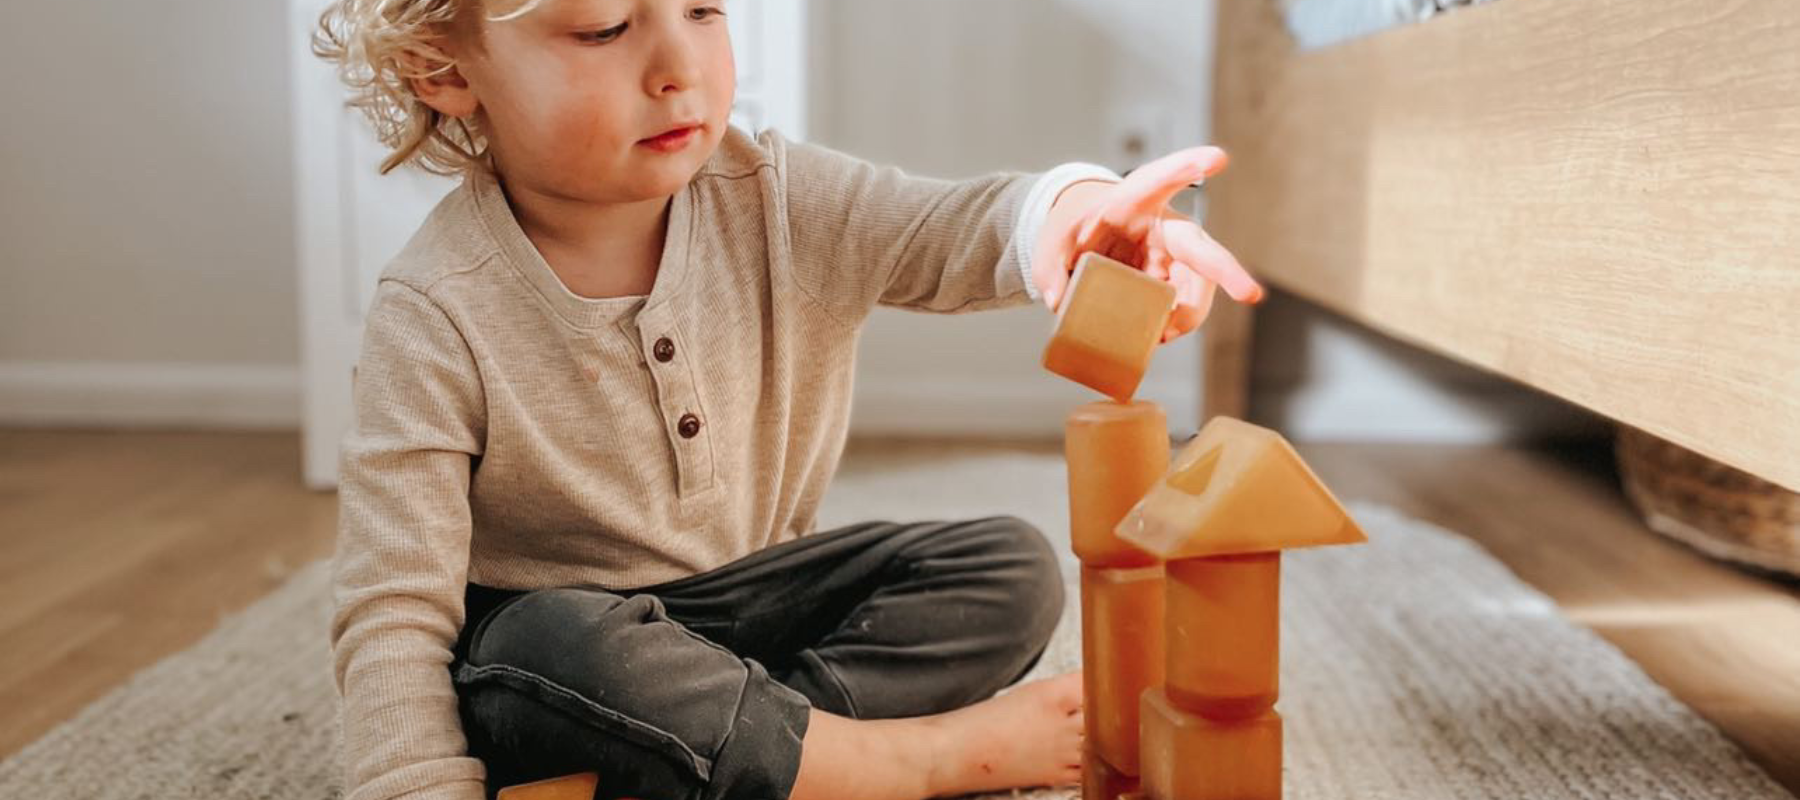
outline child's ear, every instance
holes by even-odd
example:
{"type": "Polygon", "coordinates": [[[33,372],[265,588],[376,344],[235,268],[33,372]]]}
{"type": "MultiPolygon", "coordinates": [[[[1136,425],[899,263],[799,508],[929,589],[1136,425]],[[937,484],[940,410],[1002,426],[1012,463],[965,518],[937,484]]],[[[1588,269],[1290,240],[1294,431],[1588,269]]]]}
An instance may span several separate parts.
{"type": "Polygon", "coordinates": [[[400,56],[409,72],[417,77],[408,78],[410,86],[422,102],[441,113],[454,118],[466,118],[474,115],[480,105],[467,80],[460,73],[452,61],[444,60],[449,55],[441,50],[430,53],[408,52],[400,56]]]}

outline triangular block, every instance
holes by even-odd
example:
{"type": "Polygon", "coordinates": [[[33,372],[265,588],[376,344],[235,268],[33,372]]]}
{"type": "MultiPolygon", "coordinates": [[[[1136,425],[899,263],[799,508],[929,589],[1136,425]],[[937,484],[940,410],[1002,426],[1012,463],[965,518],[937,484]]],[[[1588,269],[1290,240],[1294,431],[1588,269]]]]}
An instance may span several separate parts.
{"type": "Polygon", "coordinates": [[[1283,437],[1271,430],[1228,417],[1215,417],[1179,452],[1169,472],[1126,515],[1116,530],[1119,537],[1165,560],[1250,553],[1365,542],[1367,538],[1347,512],[1283,437]]]}

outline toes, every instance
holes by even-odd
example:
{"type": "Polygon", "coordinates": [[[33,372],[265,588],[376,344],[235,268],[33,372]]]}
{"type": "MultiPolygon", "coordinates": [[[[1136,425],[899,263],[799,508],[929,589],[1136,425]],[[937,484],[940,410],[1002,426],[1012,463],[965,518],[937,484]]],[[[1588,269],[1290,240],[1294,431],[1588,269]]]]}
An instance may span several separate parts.
{"type": "Polygon", "coordinates": [[[1063,686],[1057,696],[1057,701],[1060,707],[1067,711],[1075,711],[1081,709],[1084,704],[1084,700],[1081,681],[1078,673],[1071,675],[1076,678],[1063,686]]]}

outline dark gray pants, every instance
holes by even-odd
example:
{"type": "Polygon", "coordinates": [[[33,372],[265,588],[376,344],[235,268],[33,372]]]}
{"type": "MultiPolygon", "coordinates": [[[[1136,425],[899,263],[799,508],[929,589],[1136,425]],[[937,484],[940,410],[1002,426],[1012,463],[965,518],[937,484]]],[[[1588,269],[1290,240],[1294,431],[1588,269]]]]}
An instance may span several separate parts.
{"type": "Polygon", "coordinates": [[[634,797],[650,800],[778,799],[788,797],[797,772],[810,707],[862,720],[942,713],[983,699],[1020,678],[1040,657],[1064,606],[1060,570],[1049,544],[1035,528],[1016,518],[1000,517],[969,522],[912,524],[870,523],[819,533],[761,551],[719,569],[660,585],[631,589],[579,586],[523,592],[468,585],[467,620],[450,665],[472,754],[487,764],[489,796],[506,785],[595,770],[603,776],[599,798],[634,797]]]}

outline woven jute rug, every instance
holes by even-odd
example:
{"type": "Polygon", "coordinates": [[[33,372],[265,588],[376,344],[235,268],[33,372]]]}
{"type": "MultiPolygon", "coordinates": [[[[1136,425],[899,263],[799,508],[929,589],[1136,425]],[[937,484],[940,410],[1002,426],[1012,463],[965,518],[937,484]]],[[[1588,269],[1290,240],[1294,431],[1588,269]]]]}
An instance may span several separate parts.
{"type": "MultiPolygon", "coordinates": [[[[1371,537],[1369,545],[1288,554],[1284,571],[1282,709],[1286,723],[1286,798],[1316,798],[1642,798],[1742,800],[1790,797],[1707,723],[1673,699],[1612,646],[1561,616],[1553,605],[1466,539],[1378,506],[1358,505],[1353,509],[1371,537]]],[[[329,587],[326,561],[307,566],[279,590],[226,621],[202,642],[147,669],[0,766],[0,798],[313,800],[340,796],[335,709],[328,650],[329,587]]],[[[1066,535],[1064,472],[1056,456],[983,449],[897,449],[847,460],[820,520],[821,528],[864,519],[958,518],[1010,512],[1035,522],[1060,546],[1066,535]]],[[[1079,664],[1078,617],[1069,612],[1038,672],[1051,675],[1079,664]]],[[[1072,799],[1077,793],[1063,788],[999,796],[1072,799]]]]}

